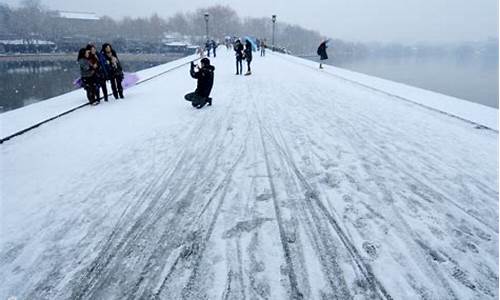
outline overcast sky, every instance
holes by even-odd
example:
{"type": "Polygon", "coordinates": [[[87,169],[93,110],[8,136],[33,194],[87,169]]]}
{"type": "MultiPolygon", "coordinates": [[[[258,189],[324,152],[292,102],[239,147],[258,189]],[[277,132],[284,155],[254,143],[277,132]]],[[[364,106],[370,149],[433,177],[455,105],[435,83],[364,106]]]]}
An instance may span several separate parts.
{"type": "MultiPolygon", "coordinates": [[[[101,15],[108,15],[114,18],[120,18],[124,16],[148,16],[155,12],[162,16],[167,17],[179,11],[187,12],[198,8],[218,4],[228,5],[235,9],[241,17],[247,16],[262,17],[277,14],[278,20],[296,24],[319,31],[326,36],[352,41],[372,41],[414,43],[419,41],[438,42],[473,41],[498,36],[498,0],[315,0],[303,1],[281,0],[223,0],[213,1],[191,0],[142,0],[138,1],[120,0],[87,0],[83,1],[53,0],[42,0],[43,4],[51,9],[83,11],[91,11],[101,15]]],[[[0,0],[10,5],[19,5],[22,0],[0,0]]]]}

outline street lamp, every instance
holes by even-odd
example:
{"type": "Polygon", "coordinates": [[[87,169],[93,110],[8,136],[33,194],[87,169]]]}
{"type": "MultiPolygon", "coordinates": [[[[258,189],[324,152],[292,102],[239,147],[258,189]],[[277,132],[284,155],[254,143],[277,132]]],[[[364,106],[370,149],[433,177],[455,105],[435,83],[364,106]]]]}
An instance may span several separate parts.
{"type": "Polygon", "coordinates": [[[272,50],[275,51],[275,27],[276,19],[276,15],[272,15],[273,28],[272,31],[273,29],[272,36],[272,50]]]}
{"type": "Polygon", "coordinates": [[[210,14],[206,13],[204,15],[206,26],[206,38],[208,41],[209,37],[209,31],[208,27],[209,15],[210,14]]]}

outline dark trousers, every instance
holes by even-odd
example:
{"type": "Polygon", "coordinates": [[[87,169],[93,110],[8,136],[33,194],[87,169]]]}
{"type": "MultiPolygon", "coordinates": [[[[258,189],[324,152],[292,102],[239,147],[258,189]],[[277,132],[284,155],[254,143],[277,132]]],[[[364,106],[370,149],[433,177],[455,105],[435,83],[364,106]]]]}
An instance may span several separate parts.
{"type": "Polygon", "coordinates": [[[215,59],[216,56],[216,48],[213,49],[213,55],[215,59]]]}
{"type": "Polygon", "coordinates": [[[103,97],[107,102],[108,98],[108,92],[106,82],[106,81],[107,80],[98,78],[97,80],[96,89],[96,95],[97,99],[100,99],[100,89],[102,89],[103,95],[103,97]]]}
{"type": "Polygon", "coordinates": [[[237,58],[236,61],[236,73],[237,75],[242,73],[242,59],[237,58]]]}
{"type": "Polygon", "coordinates": [[[86,92],[86,95],[88,100],[90,104],[92,104],[98,100],[98,98],[96,98],[96,87],[94,78],[90,77],[82,77],[83,86],[86,92]]]}
{"type": "Polygon", "coordinates": [[[265,49],[263,46],[261,49],[261,56],[265,56],[265,49]]]}
{"type": "Polygon", "coordinates": [[[116,100],[119,97],[123,98],[123,89],[122,85],[123,77],[121,76],[115,76],[110,78],[111,86],[113,95],[116,100]]]}
{"type": "Polygon", "coordinates": [[[203,106],[205,105],[207,101],[207,97],[204,97],[200,95],[195,92],[191,92],[193,93],[189,93],[184,96],[185,100],[186,100],[191,102],[193,107],[196,107],[200,105],[203,106]]]}
{"type": "Polygon", "coordinates": [[[247,72],[251,72],[251,60],[247,60],[247,72]]]}

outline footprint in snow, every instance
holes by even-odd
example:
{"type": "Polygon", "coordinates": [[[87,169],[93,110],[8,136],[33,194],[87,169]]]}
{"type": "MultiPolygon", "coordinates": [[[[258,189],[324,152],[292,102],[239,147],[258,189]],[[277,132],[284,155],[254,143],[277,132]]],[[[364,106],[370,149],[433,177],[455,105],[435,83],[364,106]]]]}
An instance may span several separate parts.
{"type": "Polygon", "coordinates": [[[239,236],[245,232],[249,232],[259,227],[264,223],[268,221],[272,221],[274,219],[270,218],[256,218],[256,219],[245,221],[238,222],[235,226],[228,230],[223,234],[223,238],[227,239],[239,236]]]}
{"type": "Polygon", "coordinates": [[[363,243],[362,246],[365,252],[366,253],[368,254],[370,258],[374,260],[378,258],[379,254],[379,250],[380,246],[370,242],[367,241],[363,243]]]}
{"type": "Polygon", "coordinates": [[[256,200],[259,201],[266,201],[272,198],[272,194],[268,193],[263,193],[265,194],[261,194],[256,197],[256,200]]]}

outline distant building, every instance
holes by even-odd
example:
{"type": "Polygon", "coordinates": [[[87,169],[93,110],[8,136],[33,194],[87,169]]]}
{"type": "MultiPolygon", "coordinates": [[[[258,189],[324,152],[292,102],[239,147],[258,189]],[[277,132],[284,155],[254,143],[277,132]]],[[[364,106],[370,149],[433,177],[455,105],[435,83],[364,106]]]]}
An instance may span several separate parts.
{"type": "Polygon", "coordinates": [[[94,31],[100,29],[96,25],[100,18],[96,13],[90,12],[60,11],[53,11],[53,17],[57,23],[57,35],[56,39],[59,50],[64,51],[78,51],[79,48],[90,42],[95,42],[94,38],[98,32],[94,31]]]}
{"type": "Polygon", "coordinates": [[[61,11],[57,11],[59,17],[64,19],[75,20],[82,20],[86,22],[89,21],[96,21],[101,19],[94,13],[92,12],[81,12],[61,11]]]}
{"type": "Polygon", "coordinates": [[[40,52],[44,53],[51,52],[55,51],[56,47],[55,43],[50,41],[40,40],[37,39],[28,41],[20,39],[6,39],[4,40],[0,40],[0,53],[8,52],[9,53],[36,53],[40,52]]]}

